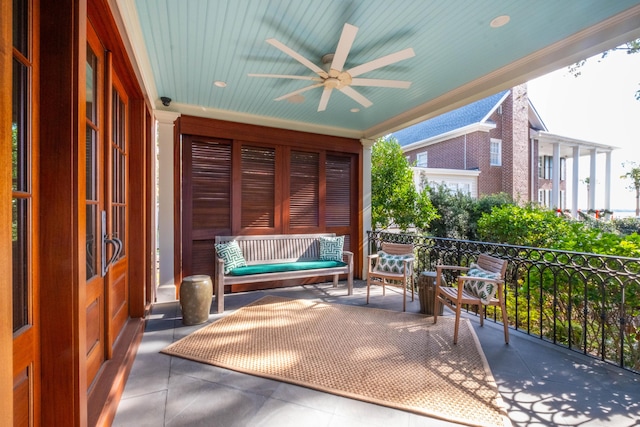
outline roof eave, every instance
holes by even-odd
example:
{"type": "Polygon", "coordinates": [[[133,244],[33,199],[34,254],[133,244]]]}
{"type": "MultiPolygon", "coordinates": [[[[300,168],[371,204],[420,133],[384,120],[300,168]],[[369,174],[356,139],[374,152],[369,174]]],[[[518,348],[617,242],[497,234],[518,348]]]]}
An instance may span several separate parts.
{"type": "Polygon", "coordinates": [[[412,143],[402,147],[403,152],[411,151],[420,148],[468,134],[475,132],[488,132],[496,127],[496,123],[472,123],[472,124],[426,139],[412,143]]]}

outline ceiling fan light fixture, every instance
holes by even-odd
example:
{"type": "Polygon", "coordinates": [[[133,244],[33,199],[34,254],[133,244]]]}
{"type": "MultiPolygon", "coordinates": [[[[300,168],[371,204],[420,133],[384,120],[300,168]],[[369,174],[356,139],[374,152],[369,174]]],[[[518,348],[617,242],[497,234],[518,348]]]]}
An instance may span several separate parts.
{"type": "Polygon", "coordinates": [[[321,59],[322,64],[322,68],[328,73],[330,72],[330,68],[333,61],[333,59],[335,55],[334,53],[330,53],[323,55],[321,59]]]}
{"type": "Polygon", "coordinates": [[[286,98],[287,102],[294,104],[301,104],[303,101],[304,103],[305,98],[303,95],[299,94],[295,94],[286,98]]]}
{"type": "Polygon", "coordinates": [[[507,24],[510,20],[510,16],[508,15],[502,15],[494,18],[490,23],[490,27],[494,28],[498,28],[503,26],[507,24]]]}
{"type": "Polygon", "coordinates": [[[217,87],[221,88],[225,88],[227,87],[227,83],[223,81],[215,81],[214,84],[217,87]]]}
{"type": "Polygon", "coordinates": [[[370,107],[373,103],[363,95],[351,86],[366,86],[408,89],[412,82],[393,80],[358,78],[362,74],[414,57],[415,53],[411,47],[344,70],[346,61],[359,28],[345,22],[335,52],[323,55],[321,59],[323,65],[319,66],[291,48],[274,38],[268,38],[266,42],[283,52],[308,69],[314,72],[316,76],[300,75],[270,74],[263,74],[249,73],[249,77],[281,78],[299,80],[306,80],[314,83],[273,99],[276,101],[287,100],[295,103],[293,96],[320,86],[323,90],[317,110],[319,112],[325,111],[333,90],[336,89],[365,108],[370,107]]]}

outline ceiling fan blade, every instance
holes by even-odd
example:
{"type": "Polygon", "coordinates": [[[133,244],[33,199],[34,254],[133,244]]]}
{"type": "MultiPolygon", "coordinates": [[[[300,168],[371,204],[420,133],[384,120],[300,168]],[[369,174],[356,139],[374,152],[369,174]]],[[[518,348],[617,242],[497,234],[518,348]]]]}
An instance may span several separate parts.
{"type": "Polygon", "coordinates": [[[274,99],[276,101],[280,101],[294,95],[299,94],[314,88],[318,87],[323,86],[323,83],[319,83],[311,85],[310,85],[286,94],[274,99]]]}
{"type": "Polygon", "coordinates": [[[325,111],[330,97],[333,89],[330,87],[325,87],[322,94],[318,108],[317,112],[325,111]]]}
{"type": "Polygon", "coordinates": [[[339,90],[366,108],[370,107],[373,103],[350,86],[346,86],[339,90]]]}
{"type": "Polygon", "coordinates": [[[290,75],[272,74],[261,74],[251,73],[247,76],[252,77],[276,78],[303,80],[316,81],[320,82],[324,80],[319,77],[307,76],[290,75]]]}
{"type": "Polygon", "coordinates": [[[325,78],[329,75],[318,66],[307,59],[287,46],[277,40],[277,39],[272,38],[265,41],[270,44],[287,54],[308,68],[322,77],[325,78]]]}
{"type": "Polygon", "coordinates": [[[369,86],[380,87],[395,88],[408,89],[412,82],[408,81],[391,80],[377,79],[355,78],[351,81],[351,86],[369,86]]]}
{"type": "Polygon", "coordinates": [[[345,23],[331,64],[331,69],[342,71],[343,68],[348,55],[350,51],[358,30],[358,27],[345,23]]]}
{"type": "Polygon", "coordinates": [[[403,50],[377,59],[355,67],[348,70],[347,71],[352,77],[356,77],[367,72],[395,63],[415,56],[415,54],[412,48],[408,48],[403,50]]]}

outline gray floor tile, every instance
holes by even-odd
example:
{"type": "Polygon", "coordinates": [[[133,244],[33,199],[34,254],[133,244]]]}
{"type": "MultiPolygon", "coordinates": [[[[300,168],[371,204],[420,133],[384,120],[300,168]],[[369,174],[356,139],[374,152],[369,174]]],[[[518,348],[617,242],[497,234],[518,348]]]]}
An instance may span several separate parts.
{"type": "MultiPolygon", "coordinates": [[[[225,313],[216,313],[214,306],[205,325],[183,326],[179,306],[175,301],[154,305],[114,423],[118,426],[288,426],[368,426],[451,427],[455,424],[271,380],[245,374],[158,353],[167,345],[203,327],[268,294],[401,311],[403,297],[392,287],[384,297],[379,286],[372,287],[370,305],[365,305],[366,287],[363,282],[357,280],[353,296],[347,296],[344,282],[336,289],[329,284],[311,285],[225,295],[225,313]]],[[[471,320],[514,426],[531,427],[553,425],[623,427],[640,425],[640,376],[512,330],[510,344],[505,346],[501,326],[488,322],[480,329],[477,316],[466,314],[471,320]]],[[[407,312],[418,313],[420,309],[417,297],[414,302],[407,300],[407,312]]]]}
{"type": "Polygon", "coordinates": [[[334,413],[337,405],[342,398],[333,394],[322,392],[317,390],[286,383],[280,383],[271,396],[274,399],[282,400],[288,402],[294,403],[298,405],[321,410],[327,412],[334,413]]]}
{"type": "Polygon", "coordinates": [[[345,418],[355,419],[364,421],[373,426],[408,426],[409,420],[409,413],[370,403],[352,399],[340,399],[340,401],[336,407],[335,414],[345,418]]]}
{"type": "Polygon", "coordinates": [[[191,377],[178,375],[171,377],[167,400],[165,426],[169,427],[214,426],[220,427],[231,426],[246,426],[265,402],[266,398],[261,395],[228,387],[191,377]]]}
{"type": "Polygon", "coordinates": [[[153,393],[150,393],[130,398],[125,398],[121,399],[116,416],[112,425],[114,427],[158,427],[164,425],[165,413],[165,408],[168,391],[164,390],[153,393]]]}
{"type": "Polygon", "coordinates": [[[247,426],[256,427],[298,427],[302,426],[309,427],[329,427],[332,417],[331,413],[315,409],[276,399],[268,399],[262,407],[247,426]]]}

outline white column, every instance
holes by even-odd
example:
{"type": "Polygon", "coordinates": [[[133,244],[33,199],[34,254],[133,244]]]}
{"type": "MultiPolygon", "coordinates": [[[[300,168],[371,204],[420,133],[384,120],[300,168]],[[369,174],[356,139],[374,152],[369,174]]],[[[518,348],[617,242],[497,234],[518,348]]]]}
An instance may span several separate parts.
{"type": "Polygon", "coordinates": [[[372,229],[371,210],[371,180],[372,158],[372,147],[375,141],[368,139],[360,139],[363,146],[363,174],[362,178],[363,188],[362,216],[363,218],[362,267],[362,277],[367,278],[367,258],[369,254],[368,236],[366,232],[372,229]]]}
{"type": "Polygon", "coordinates": [[[560,144],[556,141],[553,145],[552,172],[552,189],[551,196],[550,207],[555,210],[561,206],[560,201],[560,193],[559,189],[560,179],[560,144]]]}
{"type": "Polygon", "coordinates": [[[609,211],[611,211],[611,197],[610,193],[611,187],[611,151],[607,151],[606,154],[605,173],[604,204],[604,208],[609,211]]]}
{"type": "MultiPolygon", "coordinates": [[[[158,190],[159,188],[157,217],[158,219],[157,242],[159,250],[159,286],[175,286],[174,279],[174,204],[173,167],[174,122],[179,115],[178,113],[155,110],[154,112],[157,122],[158,170],[158,190]]],[[[170,292],[165,292],[164,297],[168,296],[170,292]]]]}
{"type": "Polygon", "coordinates": [[[580,149],[579,145],[573,148],[573,165],[572,188],[572,199],[571,214],[573,218],[577,218],[578,203],[579,189],[579,169],[580,149]]]}
{"type": "Polygon", "coordinates": [[[590,149],[590,166],[589,189],[589,194],[588,209],[594,210],[595,208],[596,181],[596,161],[597,149],[590,149]]]}

